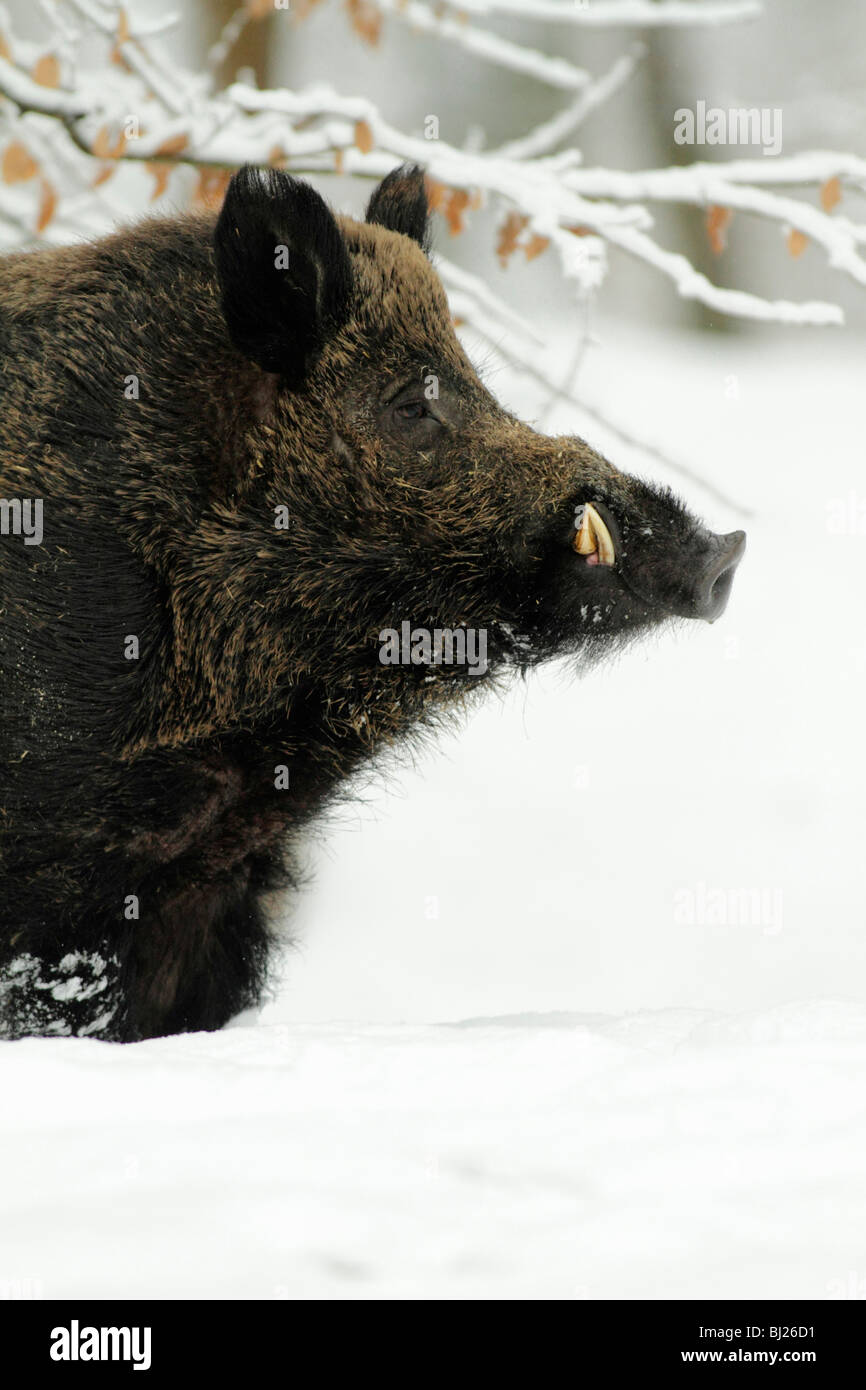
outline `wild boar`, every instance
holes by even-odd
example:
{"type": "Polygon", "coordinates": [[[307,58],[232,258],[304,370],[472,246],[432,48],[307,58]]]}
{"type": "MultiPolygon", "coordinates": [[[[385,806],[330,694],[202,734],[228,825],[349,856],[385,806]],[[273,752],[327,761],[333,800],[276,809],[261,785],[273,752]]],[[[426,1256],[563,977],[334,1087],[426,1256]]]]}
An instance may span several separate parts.
{"type": "Polygon", "coordinates": [[[562,654],[584,663],[672,617],[714,619],[724,607],[745,536],[711,534],[670,494],[621,473],[578,437],[543,437],[501,407],[481,382],[455,334],[444,291],[427,252],[428,212],[422,171],[403,166],[376,188],[363,222],[334,216],[313,188],[282,173],[244,168],[233,177],[221,211],[150,220],[94,243],[0,259],[0,1003],[2,1035],[77,1034],[124,1041],[219,1026],[261,997],[274,939],[275,894],[295,883],[298,833],[376,752],[470,703],[510,673],[562,654]]]}

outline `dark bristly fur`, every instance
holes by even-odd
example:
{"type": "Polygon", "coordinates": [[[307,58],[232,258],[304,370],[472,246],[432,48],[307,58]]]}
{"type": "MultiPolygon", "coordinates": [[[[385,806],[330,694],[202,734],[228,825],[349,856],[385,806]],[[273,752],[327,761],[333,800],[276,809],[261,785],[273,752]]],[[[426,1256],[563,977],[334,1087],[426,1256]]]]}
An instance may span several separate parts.
{"type": "Polygon", "coordinates": [[[271,940],[265,905],[296,879],[291,850],[300,830],[374,753],[478,696],[500,672],[568,652],[589,657],[684,607],[690,576],[708,536],[673,498],[621,474],[578,438],[543,438],[505,412],[482,386],[454,334],[444,293],[428,257],[423,175],[407,167],[388,177],[372,198],[367,223],[334,217],[314,190],[284,175],[243,169],[232,182],[222,212],[148,221],[95,243],[0,259],[0,497],[44,500],[43,544],[0,535],[0,1034],[73,1033],[123,1040],[219,1026],[262,995],[271,940]],[[431,628],[472,627],[488,631],[488,669],[382,665],[377,634],[404,621],[431,628]],[[575,505],[592,500],[605,509],[617,531],[617,568],[591,567],[572,550],[575,505]],[[289,789],[274,785],[279,766],[290,768],[289,789]],[[288,248],[288,268],[274,268],[278,247],[288,248]],[[438,400],[423,395],[432,373],[439,385],[438,400]],[[139,659],[127,659],[129,636],[138,638],[139,659]],[[273,524],[279,507],[287,507],[288,529],[273,524]]]}
{"type": "Polygon", "coordinates": [[[214,236],[216,267],[221,289],[221,308],[229,332],[236,346],[267,372],[280,374],[286,387],[298,386],[323,346],[325,334],[339,327],[347,316],[352,284],[350,256],[332,213],[311,187],[279,171],[261,171],[246,167],[230,182],[214,236]],[[286,252],[287,266],[278,269],[276,249],[286,252]]]}
{"type": "Polygon", "coordinates": [[[370,198],[364,218],[369,223],[381,226],[409,237],[415,241],[425,252],[429,252],[429,218],[427,197],[423,177],[417,166],[401,166],[390,173],[384,178],[370,198]]]}

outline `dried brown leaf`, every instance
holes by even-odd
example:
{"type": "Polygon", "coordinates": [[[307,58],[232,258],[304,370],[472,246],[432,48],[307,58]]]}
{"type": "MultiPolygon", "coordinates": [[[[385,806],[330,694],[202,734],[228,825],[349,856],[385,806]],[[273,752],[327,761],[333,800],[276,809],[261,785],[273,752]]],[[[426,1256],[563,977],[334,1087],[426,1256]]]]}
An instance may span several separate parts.
{"type": "Polygon", "coordinates": [[[447,185],[433,179],[429,175],[425,177],[425,188],[427,196],[428,207],[432,212],[441,209],[445,204],[452,191],[447,185]]]}
{"type": "Polygon", "coordinates": [[[116,171],[116,165],[112,163],[108,163],[103,166],[93,179],[90,186],[93,188],[99,187],[109,179],[116,171]]]}
{"type": "Polygon", "coordinates": [[[179,154],[187,147],[188,141],[188,136],[184,133],[168,138],[159,145],[154,154],[161,155],[179,154]]]}
{"type": "Polygon", "coordinates": [[[0,176],[5,184],[11,184],[32,178],[38,171],[39,166],[25,146],[19,142],[13,142],[6,147],[0,167],[0,176]]]}
{"type": "Polygon", "coordinates": [[[451,236],[456,236],[464,230],[464,214],[470,202],[469,194],[460,188],[452,191],[445,207],[444,212],[451,236]]]}
{"type": "Polygon", "coordinates": [[[223,200],[232,175],[232,170],[206,168],[200,171],[194,197],[194,202],[207,207],[216,207],[221,206],[223,200]]]}
{"type": "Polygon", "coordinates": [[[52,54],[44,54],[37,61],[31,71],[31,76],[36,83],[48,88],[57,88],[60,84],[60,65],[56,56],[52,54]]]}
{"type": "Polygon", "coordinates": [[[380,39],[382,24],[382,13],[373,0],[346,0],[346,8],[351,26],[355,33],[364,41],[372,45],[376,45],[380,39]]]}
{"type": "Polygon", "coordinates": [[[527,216],[511,211],[500,226],[496,249],[496,253],[503,267],[507,266],[509,259],[516,249],[519,237],[528,224],[529,220],[527,216]]]}
{"type": "Polygon", "coordinates": [[[820,199],[823,210],[828,214],[841,200],[842,194],[840,180],[837,176],[833,176],[822,184],[820,190],[820,199]]]}
{"type": "Polygon", "coordinates": [[[41,193],[36,226],[36,231],[41,234],[53,218],[57,203],[57,195],[55,189],[44,177],[41,182],[41,193]]]}
{"type": "Polygon", "coordinates": [[[153,161],[148,161],[146,165],[147,171],[155,177],[155,186],[151,197],[151,201],[155,201],[165,193],[167,187],[171,166],[166,164],[153,161]]]}
{"type": "Polygon", "coordinates": [[[788,234],[786,242],[788,252],[791,257],[798,258],[806,248],[808,244],[808,238],[798,229],[792,228],[788,234]]]}
{"type": "Polygon", "coordinates": [[[534,234],[523,248],[527,262],[533,260],[543,253],[549,245],[549,238],[539,234],[534,234]]]}
{"type": "Polygon", "coordinates": [[[354,130],[354,143],[361,152],[365,154],[369,153],[373,150],[375,142],[372,130],[368,122],[364,120],[360,120],[356,122],[354,130]]]}
{"type": "Polygon", "coordinates": [[[102,159],[108,158],[111,153],[111,134],[108,126],[106,125],[101,127],[91,142],[91,153],[95,156],[102,159]]]}
{"type": "Polygon", "coordinates": [[[107,125],[100,128],[91,144],[91,153],[100,159],[119,158],[124,152],[127,142],[126,134],[121,127],[117,136],[113,136],[111,128],[107,125]]]}
{"type": "Polygon", "coordinates": [[[727,230],[733,215],[730,209],[719,205],[711,205],[707,208],[705,222],[707,234],[711,249],[715,255],[719,255],[725,250],[727,243],[727,230]]]}

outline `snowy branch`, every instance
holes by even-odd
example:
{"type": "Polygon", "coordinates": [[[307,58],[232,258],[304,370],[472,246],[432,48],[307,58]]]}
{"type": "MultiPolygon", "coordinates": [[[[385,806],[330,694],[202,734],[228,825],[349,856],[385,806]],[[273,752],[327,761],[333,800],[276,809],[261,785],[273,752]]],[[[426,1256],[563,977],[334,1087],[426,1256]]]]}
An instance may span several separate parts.
{"type": "MultiPolygon", "coordinates": [[[[670,280],[678,293],[726,314],[790,323],[841,323],[841,310],[833,302],[774,300],[714,284],[681,254],[656,242],[650,204],[661,203],[751,214],[824,250],[830,267],[866,286],[866,227],[793,193],[829,184],[866,190],[866,161],[843,153],[824,152],[629,172],[583,166],[577,148],[561,149],[590,113],[614,97],[634,71],[643,50],[635,45],[595,79],[568,63],[513,44],[426,0],[378,0],[379,8],[422,30],[577,94],[558,115],[490,152],[463,149],[396,128],[368,97],[343,95],[322,84],[299,90],[261,90],[241,82],[213,92],[213,74],[250,18],[251,7],[236,9],[209,54],[205,76],[179,71],[153,44],[154,26],[146,31],[121,8],[89,0],[44,0],[52,14],[63,4],[87,36],[102,35],[116,60],[97,76],[70,61],[55,81],[39,75],[34,46],[10,39],[8,19],[0,6],[4,56],[0,56],[0,93],[17,107],[24,155],[16,154],[14,182],[21,185],[44,163],[34,122],[52,120],[74,147],[99,161],[100,179],[122,164],[146,164],[162,192],[171,165],[213,172],[216,181],[244,162],[268,163],[301,174],[341,173],[377,180],[402,160],[423,164],[454,234],[479,206],[489,206],[500,218],[502,259],[521,248],[529,258],[549,248],[581,296],[596,289],[606,273],[610,246],[636,258],[670,280]],[[72,74],[73,86],[63,88],[59,78],[72,74]],[[126,133],[132,112],[135,129],[126,133]]],[[[572,0],[469,0],[461,9],[483,20],[496,15],[587,23],[720,23],[754,13],[755,5],[740,0],[698,3],[604,0],[585,7],[572,0]]],[[[44,167],[39,231],[53,215],[53,167],[47,195],[44,167]]],[[[16,186],[5,221],[21,224],[24,193],[16,186]]],[[[63,20],[63,51],[75,47],[68,20],[63,20]]],[[[93,182],[84,161],[82,183],[93,182]]]]}
{"type": "Polygon", "coordinates": [[[525,136],[502,145],[496,153],[500,157],[515,159],[528,159],[547,153],[573,133],[588,116],[609,99],[628,81],[646,51],[643,44],[635,44],[630,51],[617,59],[608,72],[588,86],[569,107],[525,136]]]}
{"type": "MultiPolygon", "coordinates": [[[[479,208],[497,217],[497,252],[504,266],[514,254],[554,256],[582,314],[607,272],[611,247],[640,261],[670,281],[677,294],[728,315],[789,324],[842,323],[842,309],[832,302],[777,300],[715,284],[678,251],[658,244],[651,204],[707,209],[708,224],[741,212],[776,227],[796,255],[807,242],[823,251],[830,268],[866,286],[866,224],[837,211],[844,190],[866,193],[866,160],[843,152],[824,151],[634,171],[585,166],[574,139],[585,119],[619,95],[641,60],[644,45],[631,43],[601,75],[503,37],[484,26],[495,17],[596,26],[719,24],[756,15],[754,0],[593,0],[460,0],[459,8],[422,0],[375,0],[375,10],[473,56],[563,91],[565,104],[553,117],[489,150],[457,146],[394,126],[368,96],[343,94],[326,85],[264,90],[240,81],[219,89],[217,75],[246,26],[262,16],[252,4],[242,4],[229,16],[198,73],[176,67],[158,40],[176,21],[172,15],[142,23],[124,7],[97,0],[39,0],[55,31],[50,49],[14,37],[0,1],[0,234],[6,246],[98,233],[129,213],[125,192],[113,197],[111,178],[123,169],[142,204],[165,193],[170,169],[198,173],[195,198],[217,200],[233,170],[244,163],[268,164],[301,175],[343,174],[376,181],[404,160],[419,163],[428,172],[432,203],[443,213],[452,235],[463,231],[479,208]],[[94,42],[103,44],[107,60],[94,68],[94,42]]],[[[630,437],[614,419],[574,394],[573,381],[587,339],[584,333],[568,376],[553,387],[540,333],[479,278],[440,255],[436,260],[456,318],[501,359],[542,385],[549,400],[566,402],[621,444],[655,456],[736,507],[730,498],[656,447],[630,437]]],[[[179,185],[181,203],[189,197],[190,185],[179,185]]]]}
{"type": "Polygon", "coordinates": [[[167,61],[163,58],[158,62],[152,58],[144,44],[141,29],[133,33],[129,28],[125,10],[120,7],[113,7],[107,12],[89,0],[65,0],[94,30],[114,42],[118,53],[131,72],[136,73],[156,95],[167,110],[176,114],[182,111],[186,103],[177,93],[184,90],[179,75],[175,70],[170,70],[167,61]]]}
{"type": "Polygon", "coordinates": [[[488,31],[468,24],[464,17],[457,18],[433,8],[420,0],[376,0],[379,9],[393,14],[417,32],[430,34],[464,48],[472,54],[502,67],[534,77],[551,86],[565,90],[577,90],[589,82],[591,76],[565,59],[551,57],[524,45],[515,43],[488,31]]]}
{"type": "Polygon", "coordinates": [[[760,321],[813,326],[841,325],[844,321],[843,311],[839,306],[822,301],[793,302],[785,300],[770,301],[748,292],[722,288],[715,285],[693,267],[686,257],[679,253],[664,250],[638,227],[607,228],[607,239],[633,256],[660,271],[672,281],[681,297],[698,301],[721,313],[760,321]]]}
{"type": "MultiPolygon", "coordinates": [[[[345,97],[323,85],[300,91],[262,91],[238,82],[188,114],[156,113],[144,132],[126,144],[119,158],[232,168],[246,161],[276,161],[296,172],[343,172],[378,179],[402,159],[423,163],[432,179],[449,189],[488,200],[525,219],[527,233],[553,245],[566,276],[586,291],[598,287],[605,270],[602,243],[615,246],[670,278],[679,294],[727,314],[788,323],[828,324],[842,322],[841,309],[831,303],[775,301],[713,284],[680,254],[660,247],[652,238],[652,217],[644,204],[655,201],[749,212],[798,232],[826,250],[830,266],[866,285],[866,265],[858,251],[866,240],[866,229],[759,183],[790,186],[838,178],[859,187],[866,187],[866,161],[833,153],[631,172],[574,167],[573,159],[532,157],[533,151],[551,143],[558,133],[545,126],[495,153],[474,153],[405,133],[390,125],[367,97],[345,97]]],[[[78,146],[95,154],[98,133],[112,118],[110,112],[94,109],[97,98],[42,87],[7,60],[0,59],[0,90],[25,111],[61,117],[78,146]]],[[[578,99],[583,111],[609,94],[632,71],[637,54],[628,55],[578,99]]]]}
{"type": "Polygon", "coordinates": [[[763,10],[760,0],[660,0],[591,0],[460,0],[460,8],[469,13],[490,17],[498,14],[544,22],[584,25],[592,27],[647,27],[713,25],[737,22],[758,17],[763,10]]]}
{"type": "MultiPolygon", "coordinates": [[[[625,174],[603,170],[575,170],[566,174],[566,182],[583,196],[670,202],[682,205],[713,206],[749,212],[801,232],[826,250],[830,267],[843,271],[860,284],[866,284],[866,264],[857,253],[857,245],[866,241],[866,228],[832,216],[802,201],[771,192],[744,181],[747,176],[757,181],[764,175],[764,166],[753,161],[740,165],[702,164],[625,174]]],[[[842,177],[856,187],[866,187],[866,161],[826,151],[823,155],[794,156],[792,160],[772,160],[773,183],[802,183],[808,167],[813,179],[822,183],[842,177]]],[[[690,277],[678,258],[653,254],[659,249],[648,247],[642,233],[630,228],[624,237],[618,229],[611,239],[645,260],[650,260],[675,280],[681,293],[689,293],[690,277]]],[[[775,306],[782,322],[841,322],[841,310],[822,319],[819,305],[775,306]],[[802,314],[806,310],[813,310],[816,317],[802,314]]],[[[759,311],[746,310],[749,317],[775,317],[759,311]]],[[[694,296],[710,301],[698,292],[694,296]]],[[[826,311],[836,306],[823,306],[826,311]]]]}
{"type": "Polygon", "coordinates": [[[50,89],[36,82],[26,73],[0,55],[0,93],[16,104],[21,112],[38,112],[42,114],[72,120],[78,119],[96,106],[95,100],[78,93],[50,89]]]}

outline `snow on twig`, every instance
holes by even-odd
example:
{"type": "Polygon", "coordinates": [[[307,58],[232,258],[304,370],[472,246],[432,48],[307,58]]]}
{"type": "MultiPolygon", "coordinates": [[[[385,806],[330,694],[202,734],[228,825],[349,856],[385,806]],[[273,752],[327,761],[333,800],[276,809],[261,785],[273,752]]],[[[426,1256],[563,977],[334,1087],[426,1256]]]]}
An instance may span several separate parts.
{"type": "Polygon", "coordinates": [[[537,21],[583,25],[591,27],[649,27],[711,25],[737,22],[758,17],[762,11],[761,0],[590,0],[536,0],[460,0],[460,8],[468,13],[490,17],[498,14],[537,21]]]}
{"type": "MultiPolygon", "coordinates": [[[[794,324],[841,323],[842,310],[832,302],[775,300],[714,284],[680,253],[660,246],[653,233],[652,202],[737,211],[754,215],[821,247],[831,267],[866,286],[866,226],[793,195],[793,190],[816,189],[831,180],[860,191],[866,190],[866,161],[845,153],[823,152],[636,171],[584,167],[575,148],[551,154],[593,110],[612,98],[633,73],[642,49],[634,45],[597,79],[568,63],[506,41],[449,10],[440,12],[424,0],[379,0],[379,6],[417,28],[577,93],[561,113],[491,152],[459,148],[396,128],[367,97],[344,95],[321,83],[302,90],[261,90],[240,81],[212,92],[213,73],[204,78],[177,69],[145,39],[153,35],[118,7],[91,0],[41,0],[52,14],[62,3],[87,33],[98,32],[112,45],[120,62],[99,75],[69,67],[76,79],[70,90],[36,81],[25,59],[33,45],[11,43],[6,12],[0,7],[8,57],[0,57],[0,93],[18,108],[25,137],[30,119],[52,118],[79,149],[99,159],[103,170],[113,161],[230,170],[243,163],[272,163],[298,174],[339,172],[377,180],[404,159],[422,163],[446,200],[462,197],[465,206],[448,220],[457,231],[472,207],[485,204],[516,221],[536,253],[548,246],[580,296],[597,288],[606,272],[608,247],[625,252],[669,279],[679,294],[727,314],[794,324]],[[120,143],[105,136],[121,128],[130,112],[138,113],[140,130],[120,143]]],[[[755,13],[751,0],[664,1],[602,0],[584,7],[571,0],[464,0],[462,10],[483,20],[504,16],[586,23],[718,23],[755,13]]],[[[210,68],[220,65],[252,12],[242,6],[233,13],[209,55],[210,68]]],[[[492,296],[484,307],[504,323],[503,305],[492,296]]],[[[456,267],[445,267],[455,289],[468,290],[456,267]]],[[[64,49],[72,42],[69,23],[63,22],[64,49]]],[[[476,283],[475,302],[484,300],[476,283]]]]}
{"type": "Polygon", "coordinates": [[[589,115],[606,101],[628,81],[646,51],[643,44],[635,44],[629,52],[618,57],[608,72],[588,86],[570,106],[523,137],[506,143],[496,151],[499,156],[512,159],[526,159],[544,154],[574,132],[589,115]]]}
{"type": "Polygon", "coordinates": [[[635,450],[648,459],[652,459],[695,484],[743,518],[753,515],[748,509],[699,473],[661,447],[631,433],[599,406],[591,404],[565,386],[558,387],[551,384],[550,375],[538,365],[538,350],[522,346],[520,339],[507,333],[500,324],[487,315],[484,304],[474,297],[470,286],[449,293],[451,308],[469,331],[473,333],[506,364],[542,387],[547,396],[572,408],[601,428],[619,444],[635,450]]]}
{"type": "Polygon", "coordinates": [[[487,286],[484,281],[461,268],[441,255],[436,255],[436,268],[451,297],[463,295],[469,297],[473,303],[497,320],[505,327],[522,335],[540,346],[544,346],[544,339],[531,323],[516,312],[487,286]]]}
{"type": "MultiPolygon", "coordinates": [[[[857,253],[856,246],[866,240],[866,228],[841,218],[835,218],[803,201],[743,183],[743,169],[735,170],[741,176],[731,179],[727,163],[701,164],[624,174],[606,170],[572,170],[565,176],[567,184],[584,196],[670,202],[682,205],[713,206],[748,212],[798,230],[826,249],[830,266],[843,271],[859,284],[866,284],[866,264],[857,253]]],[[[824,183],[842,173],[860,187],[866,178],[866,161],[826,153],[822,159],[808,161],[815,180],[824,183]]],[[[776,160],[775,182],[801,181],[803,168],[802,157],[796,156],[793,161],[776,160]],[[788,162],[796,165],[793,171],[784,167],[788,162]]],[[[636,236],[620,237],[610,238],[633,243],[625,247],[646,259],[636,236]]],[[[791,317],[789,305],[780,316],[782,321],[818,322],[822,319],[791,317]]],[[[753,178],[759,179],[764,167],[753,160],[749,166],[753,178]]],[[[822,320],[839,323],[840,317],[822,320]]]]}
{"type": "MultiPolygon", "coordinates": [[[[727,314],[794,324],[831,324],[843,321],[837,305],[820,301],[794,303],[716,286],[681,254],[661,248],[652,237],[652,218],[644,203],[655,201],[741,210],[775,222],[784,230],[795,229],[825,249],[831,266],[866,285],[866,265],[857,250],[866,240],[866,229],[757,182],[794,185],[838,177],[859,187],[866,186],[866,161],[832,153],[630,172],[568,166],[561,156],[546,158],[509,157],[502,151],[472,152],[403,132],[386,121],[369,98],[344,96],[321,84],[301,91],[257,89],[238,82],[186,114],[157,115],[140,138],[129,143],[121,157],[231,168],[245,162],[266,162],[276,147],[286,166],[296,172],[333,171],[337,160],[344,172],[379,179],[401,160],[417,160],[445,187],[481,196],[525,217],[531,233],[552,243],[565,273],[584,290],[597,288],[604,274],[603,242],[619,248],[671,279],[679,294],[727,314]],[[358,129],[363,124],[369,148],[358,149],[358,129]]],[[[110,113],[95,110],[98,98],[43,87],[7,60],[0,59],[0,89],[23,109],[61,117],[80,147],[88,150],[110,113]]]]}
{"type": "Polygon", "coordinates": [[[664,250],[638,227],[608,227],[606,233],[608,240],[637,259],[658,270],[672,281],[681,297],[698,301],[722,313],[765,322],[818,326],[839,325],[844,322],[844,314],[840,306],[824,301],[808,301],[796,303],[785,300],[770,301],[748,292],[716,286],[704,275],[695,269],[683,254],[664,250]]]}
{"type": "MultiPolygon", "coordinates": [[[[203,75],[179,69],[153,40],[176,20],[173,15],[142,23],[123,8],[96,0],[39,0],[44,11],[57,19],[54,41],[59,79],[37,82],[38,45],[13,39],[7,13],[0,3],[0,103],[7,118],[17,109],[15,140],[41,176],[42,189],[61,190],[52,227],[88,234],[115,212],[101,186],[113,165],[141,163],[157,174],[159,192],[171,165],[218,171],[215,181],[243,163],[271,164],[296,174],[341,173],[373,181],[406,160],[424,165],[455,233],[478,207],[489,207],[512,228],[499,250],[503,260],[520,248],[529,256],[550,249],[579,305],[585,306],[607,271],[609,247],[638,259],[669,280],[678,294],[725,314],[790,324],[839,324],[843,313],[833,302],[776,300],[714,284],[681,254],[657,243],[650,207],[654,202],[752,214],[823,249],[831,268],[866,286],[866,226],[832,209],[842,188],[866,193],[866,160],[842,152],[822,151],[635,171],[584,167],[578,148],[558,149],[599,106],[614,99],[637,68],[644,47],[633,43],[598,77],[568,61],[519,44],[483,27],[495,17],[602,26],[725,23],[759,13],[755,0],[593,0],[460,0],[459,10],[423,0],[377,0],[378,8],[426,36],[434,36],[485,62],[531,77],[567,94],[563,110],[494,150],[464,149],[396,127],[368,97],[347,95],[321,83],[301,90],[261,90],[240,81],[216,91],[216,75],[254,11],[242,4],[233,12],[208,53],[203,75]],[[116,62],[99,70],[79,63],[78,41],[95,33],[112,49],[116,62]],[[135,134],[115,138],[133,113],[138,121],[135,134]],[[822,195],[831,182],[838,186],[831,202],[822,195]],[[806,199],[822,189],[821,207],[806,199]]],[[[713,485],[657,448],[631,436],[600,409],[578,398],[571,385],[579,358],[560,387],[538,363],[543,342],[537,331],[480,279],[441,256],[436,259],[454,311],[495,353],[624,443],[658,459],[734,507],[713,485]]],[[[35,234],[27,219],[27,173],[16,174],[14,189],[0,183],[0,219],[20,245],[44,232],[43,211],[35,234]]]]}
{"type": "Polygon", "coordinates": [[[137,74],[153,92],[168,111],[179,115],[188,105],[182,94],[185,86],[176,70],[171,69],[163,54],[159,60],[153,58],[144,44],[142,32],[124,34],[119,28],[119,17],[123,11],[118,7],[106,11],[89,0],[64,0],[98,32],[115,42],[119,53],[130,69],[137,74]]]}
{"type": "Polygon", "coordinates": [[[0,93],[15,103],[23,113],[30,111],[64,119],[76,120],[97,107],[96,99],[77,92],[70,92],[48,88],[36,82],[26,73],[0,55],[0,93]]]}
{"type": "Polygon", "coordinates": [[[476,56],[508,69],[534,77],[550,86],[566,90],[577,90],[589,82],[590,74],[563,58],[552,57],[522,44],[518,44],[480,27],[470,25],[462,18],[439,12],[420,0],[375,0],[379,9],[394,15],[419,33],[432,35],[456,44],[476,56]]]}

